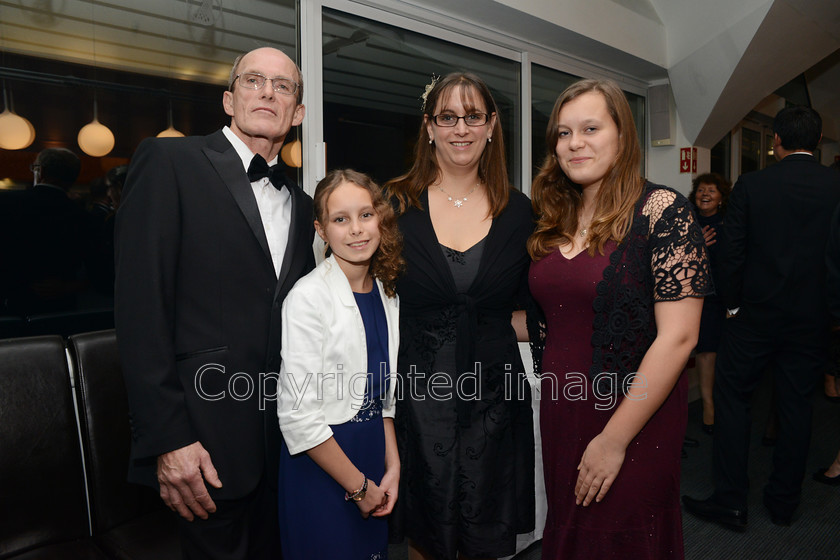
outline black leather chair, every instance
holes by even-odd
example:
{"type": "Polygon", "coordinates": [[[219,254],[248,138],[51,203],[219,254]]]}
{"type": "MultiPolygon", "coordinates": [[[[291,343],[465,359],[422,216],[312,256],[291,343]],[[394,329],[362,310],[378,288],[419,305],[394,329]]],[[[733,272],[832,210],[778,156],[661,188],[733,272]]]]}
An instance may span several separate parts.
{"type": "Polygon", "coordinates": [[[129,455],[130,435],[127,398],[119,363],[115,333],[111,330],[70,336],[68,348],[75,371],[79,411],[92,516],[93,536],[96,543],[113,558],[158,560],[179,559],[181,555],[175,515],[165,508],[157,493],[148,488],[128,483],[126,479],[129,455]]]}
{"type": "Polygon", "coordinates": [[[63,339],[57,336],[0,340],[0,558],[29,559],[93,559],[108,558],[89,540],[89,526],[80,446],[63,339]]]}

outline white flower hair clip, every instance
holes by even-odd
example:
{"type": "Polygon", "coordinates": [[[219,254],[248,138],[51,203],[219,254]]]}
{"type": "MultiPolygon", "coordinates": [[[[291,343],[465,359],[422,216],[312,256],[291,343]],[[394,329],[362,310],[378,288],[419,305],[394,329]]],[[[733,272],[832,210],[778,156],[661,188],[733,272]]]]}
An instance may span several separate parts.
{"type": "Polygon", "coordinates": [[[431,82],[425,86],[424,92],[421,96],[423,102],[421,109],[425,113],[426,104],[428,95],[435,86],[440,79],[440,77],[433,74],[431,82]]]}

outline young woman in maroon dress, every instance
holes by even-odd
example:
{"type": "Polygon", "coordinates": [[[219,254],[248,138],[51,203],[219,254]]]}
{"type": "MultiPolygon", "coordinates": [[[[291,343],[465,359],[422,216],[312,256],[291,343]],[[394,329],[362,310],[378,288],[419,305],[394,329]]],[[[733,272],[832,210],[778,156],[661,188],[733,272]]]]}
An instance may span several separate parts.
{"type": "Polygon", "coordinates": [[[611,81],[584,80],[569,87],[556,102],[547,133],[548,155],[532,188],[533,205],[540,220],[527,245],[533,260],[529,278],[532,294],[542,308],[541,423],[548,509],[543,545],[543,558],[561,559],[591,558],[684,558],[679,497],[680,452],[686,424],[686,380],[682,370],[697,339],[703,296],[712,290],[702,233],[685,198],[671,189],[646,182],[639,174],[640,151],[630,109],[620,88],[611,81]]]}

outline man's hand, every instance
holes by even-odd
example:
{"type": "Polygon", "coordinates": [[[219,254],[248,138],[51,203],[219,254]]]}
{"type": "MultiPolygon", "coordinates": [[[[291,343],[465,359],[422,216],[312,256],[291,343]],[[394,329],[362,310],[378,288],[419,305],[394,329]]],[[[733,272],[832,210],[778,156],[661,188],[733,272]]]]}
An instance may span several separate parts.
{"type": "Polygon", "coordinates": [[[198,441],[185,447],[160,455],[157,461],[157,476],[160,487],[160,496],[168,507],[189,521],[194,520],[194,515],[204,519],[208,519],[208,514],[216,511],[216,507],[207,490],[204,481],[216,488],[221,488],[222,484],[213,465],[209,454],[198,441]]]}

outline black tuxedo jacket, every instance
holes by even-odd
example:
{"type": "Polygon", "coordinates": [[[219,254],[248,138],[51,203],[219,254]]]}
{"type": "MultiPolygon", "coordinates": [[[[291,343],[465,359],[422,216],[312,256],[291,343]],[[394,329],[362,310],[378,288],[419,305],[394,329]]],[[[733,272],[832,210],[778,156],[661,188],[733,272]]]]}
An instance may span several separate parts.
{"type": "Polygon", "coordinates": [[[292,218],[288,243],[279,278],[275,273],[257,204],[239,156],[221,131],[208,136],[170,139],[147,139],[140,144],[132,160],[116,222],[116,326],[120,356],[128,392],[132,433],[130,480],[156,487],[156,456],[198,441],[208,450],[224,487],[218,491],[208,487],[214,499],[240,498],[255,488],[264,471],[275,484],[280,438],[274,398],[276,379],[267,374],[280,372],[282,299],[298,279],[314,268],[312,199],[291,181],[292,218]]]}
{"type": "Polygon", "coordinates": [[[739,178],[730,196],[725,223],[726,244],[721,261],[724,300],[728,308],[742,307],[743,319],[770,329],[782,330],[823,328],[826,320],[825,251],[831,216],[840,199],[840,173],[819,164],[814,157],[804,154],[792,154],[766,169],[743,175],[739,178]]]}

